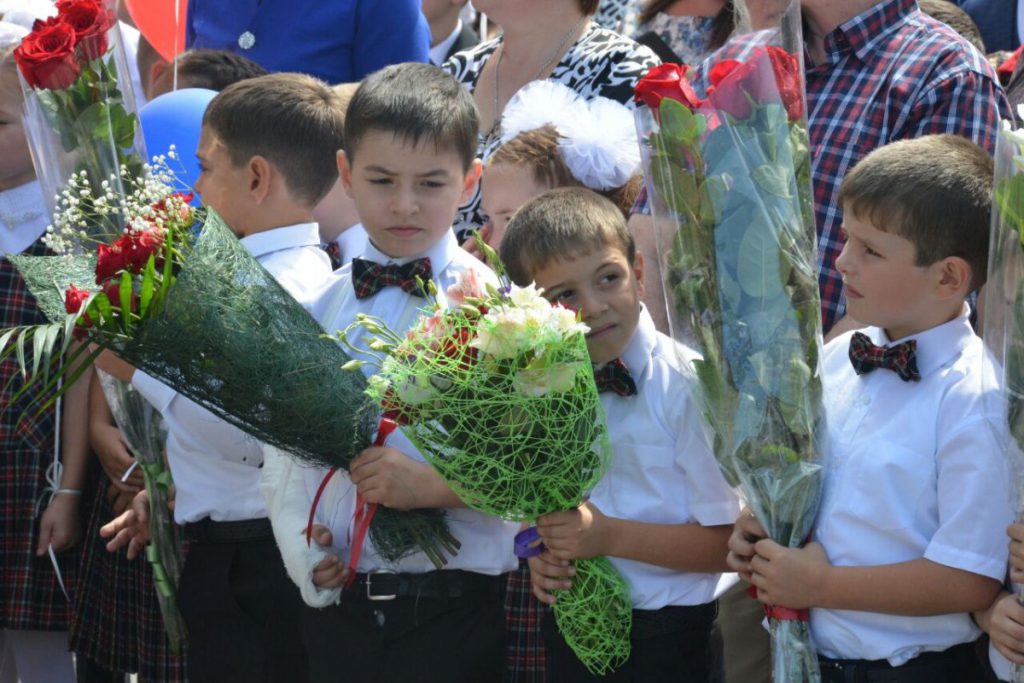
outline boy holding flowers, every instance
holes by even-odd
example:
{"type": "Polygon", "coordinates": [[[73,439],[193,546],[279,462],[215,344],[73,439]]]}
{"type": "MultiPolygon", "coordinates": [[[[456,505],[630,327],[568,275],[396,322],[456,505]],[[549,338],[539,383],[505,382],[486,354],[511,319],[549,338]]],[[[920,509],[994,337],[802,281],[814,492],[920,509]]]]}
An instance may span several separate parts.
{"type": "MultiPolygon", "coordinates": [[[[606,679],[640,681],[708,681],[711,667],[708,658],[710,630],[716,611],[714,589],[725,564],[726,540],[738,510],[737,498],[720,473],[687,389],[688,360],[696,356],[657,331],[643,304],[643,263],[620,211],[609,200],[583,188],[563,188],[546,193],[524,205],[511,220],[500,251],[512,281],[521,285],[536,281],[550,301],[578,310],[589,329],[587,343],[606,415],[613,455],[610,469],[586,502],[573,510],[545,515],[537,520],[537,529],[547,550],[529,561],[534,594],[545,604],[555,604],[558,590],[570,588],[573,578],[572,560],[606,555],[629,583],[634,608],[631,659],[606,679]]],[[[548,612],[542,625],[549,679],[560,681],[594,680],[568,648],[548,612]]]]}
{"type": "Polygon", "coordinates": [[[958,683],[981,678],[970,644],[980,633],[969,612],[986,608],[997,594],[1007,565],[1003,530],[1013,517],[996,378],[970,325],[966,296],[985,283],[994,167],[988,154],[968,140],[947,134],[893,143],[871,153],[845,178],[840,192],[847,241],[836,263],[845,283],[850,316],[874,326],[840,336],[825,346],[822,364],[828,429],[827,481],[812,541],[803,548],[784,548],[768,539],[753,516],[741,517],[730,540],[729,565],[755,586],[761,602],[809,611],[810,628],[819,652],[823,681],[884,680],[896,683],[958,683]]]}

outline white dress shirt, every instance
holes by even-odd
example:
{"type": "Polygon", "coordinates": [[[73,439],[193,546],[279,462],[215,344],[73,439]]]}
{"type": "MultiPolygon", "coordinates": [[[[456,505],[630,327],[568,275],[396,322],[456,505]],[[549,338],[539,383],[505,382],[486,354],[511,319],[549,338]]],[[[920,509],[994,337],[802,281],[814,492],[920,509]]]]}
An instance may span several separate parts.
{"type": "MultiPolygon", "coordinates": [[[[825,346],[823,361],[825,409],[828,422],[828,448],[825,493],[814,534],[834,566],[867,566],[906,562],[921,558],[1002,581],[1006,570],[1008,542],[1004,530],[1014,517],[1009,471],[1004,452],[1007,437],[1004,417],[998,402],[998,371],[969,324],[966,306],[962,316],[915,335],[920,382],[903,382],[896,373],[881,368],[858,377],[847,356],[852,332],[841,336],[825,346]]],[[[812,635],[820,653],[831,658],[886,659],[895,667],[926,651],[941,651],[976,638],[979,632],[968,614],[906,616],[846,610],[811,609],[812,635]]],[[[881,328],[868,328],[864,332],[880,347],[890,343],[881,328]]]]}
{"type": "MultiPolygon", "coordinates": [[[[176,486],[175,521],[182,524],[209,517],[215,521],[235,521],[267,517],[266,505],[259,489],[260,469],[263,460],[262,443],[150,376],[136,369],[132,381],[133,386],[160,411],[168,428],[167,455],[176,486]]],[[[315,222],[279,228],[247,236],[239,241],[297,300],[306,295],[331,274],[330,260],[319,246],[318,230],[315,222]]]]}
{"type": "MultiPolygon", "coordinates": [[[[325,554],[315,546],[308,548],[303,535],[313,498],[327,471],[294,463],[269,445],[265,449],[264,492],[268,497],[270,518],[287,568],[308,604],[320,606],[336,602],[341,591],[318,590],[311,582],[312,569],[325,554]]],[[[311,303],[312,312],[329,334],[348,327],[359,313],[377,316],[398,334],[410,328],[426,304],[424,299],[408,294],[398,287],[386,287],[373,296],[360,300],[354,296],[350,262],[335,272],[320,295],[311,303]]],[[[446,567],[493,575],[510,571],[518,564],[513,551],[513,540],[520,526],[465,508],[445,509],[445,518],[450,531],[461,543],[461,549],[446,567]]],[[[459,275],[468,270],[476,271],[482,282],[497,283],[494,274],[473,257],[459,247],[453,232],[448,232],[436,245],[423,254],[404,259],[391,259],[369,243],[362,257],[380,263],[404,263],[423,256],[429,257],[439,302],[445,305],[447,288],[457,283],[459,275]]],[[[346,473],[338,472],[326,487],[318,505],[316,521],[329,527],[333,535],[335,553],[347,561],[355,511],[356,489],[346,473]]],[[[436,569],[426,555],[418,553],[394,563],[382,559],[367,536],[358,565],[359,573],[384,568],[407,573],[423,573],[436,569]]],[[[387,438],[386,444],[421,462],[423,458],[399,429],[387,438]]],[[[365,331],[356,327],[349,335],[350,342],[359,349],[363,346],[365,331]]],[[[363,368],[367,375],[373,375],[375,367],[368,365],[363,368]]],[[[367,358],[360,354],[352,354],[356,358],[367,358]]]]}
{"type": "Polygon", "coordinates": [[[339,248],[341,264],[343,265],[348,264],[354,257],[361,257],[369,242],[368,236],[364,228],[360,222],[339,233],[335,241],[339,248]]]}
{"type": "MultiPolygon", "coordinates": [[[[739,512],[739,498],[723,477],[705,435],[701,411],[689,393],[687,376],[693,373],[690,363],[699,355],[656,330],[652,319],[644,307],[636,330],[621,356],[639,392],[628,398],[607,391],[601,394],[614,458],[608,471],[589,498],[607,516],[655,524],[680,524],[696,522],[706,526],[733,524],[739,512]]],[[[713,601],[720,573],[683,572],[627,559],[609,557],[629,583],[634,609],[655,610],[671,605],[697,605],[713,601]]]]}
{"type": "Polygon", "coordinates": [[[0,192],[0,254],[19,254],[41,237],[45,231],[49,221],[49,216],[40,185],[38,181],[31,182],[0,192]]]}

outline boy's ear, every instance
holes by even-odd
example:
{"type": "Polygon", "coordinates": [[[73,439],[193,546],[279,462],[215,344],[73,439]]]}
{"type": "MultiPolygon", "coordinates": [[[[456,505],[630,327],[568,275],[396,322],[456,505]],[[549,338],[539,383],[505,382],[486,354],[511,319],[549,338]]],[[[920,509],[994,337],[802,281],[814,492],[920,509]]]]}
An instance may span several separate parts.
{"type": "Polygon", "coordinates": [[[248,172],[249,192],[251,198],[256,204],[261,204],[266,200],[270,193],[275,169],[269,161],[264,157],[260,155],[255,155],[248,160],[247,168],[248,172]]]}
{"type": "Polygon", "coordinates": [[[338,150],[336,157],[339,174],[339,178],[347,196],[352,197],[352,170],[346,154],[344,150],[338,150]]]}
{"type": "Polygon", "coordinates": [[[959,296],[965,296],[971,292],[970,288],[972,277],[972,269],[965,259],[954,256],[943,259],[935,264],[938,268],[937,292],[941,300],[959,296]]]}
{"type": "Polygon", "coordinates": [[[645,295],[646,291],[644,276],[644,258],[642,253],[638,251],[635,254],[632,269],[637,283],[639,296],[642,297],[645,295]]]}
{"type": "Polygon", "coordinates": [[[460,199],[460,204],[466,204],[471,199],[480,179],[482,171],[482,163],[480,159],[474,159],[466,173],[464,179],[463,193],[460,199]]]}

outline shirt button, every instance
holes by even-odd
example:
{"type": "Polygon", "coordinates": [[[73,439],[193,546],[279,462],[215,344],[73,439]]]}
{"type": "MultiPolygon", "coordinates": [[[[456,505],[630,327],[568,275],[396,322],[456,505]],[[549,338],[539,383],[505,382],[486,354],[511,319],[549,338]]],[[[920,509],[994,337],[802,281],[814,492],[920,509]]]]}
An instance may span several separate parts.
{"type": "Polygon", "coordinates": [[[245,50],[251,49],[255,44],[255,37],[253,33],[249,31],[245,31],[239,36],[238,41],[239,47],[245,50]]]}

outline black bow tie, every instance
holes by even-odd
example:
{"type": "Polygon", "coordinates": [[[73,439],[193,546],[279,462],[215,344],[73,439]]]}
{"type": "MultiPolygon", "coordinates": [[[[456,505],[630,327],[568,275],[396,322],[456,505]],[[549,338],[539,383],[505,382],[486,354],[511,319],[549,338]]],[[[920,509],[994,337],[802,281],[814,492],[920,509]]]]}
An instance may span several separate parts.
{"type": "Polygon", "coordinates": [[[859,332],[855,332],[851,339],[849,351],[850,360],[856,373],[862,375],[872,371],[877,368],[883,368],[896,372],[903,381],[916,381],[921,379],[916,362],[916,340],[911,340],[888,347],[881,347],[873,344],[868,336],[859,332]]]}
{"type": "Polygon", "coordinates": [[[409,294],[421,297],[426,297],[425,284],[432,276],[430,259],[425,257],[402,265],[393,264],[385,265],[359,258],[352,259],[352,281],[357,299],[362,299],[372,296],[387,286],[397,286],[409,294]]]}
{"type": "Polygon", "coordinates": [[[595,382],[600,394],[609,390],[620,396],[625,397],[636,395],[637,389],[629,371],[621,359],[615,359],[606,363],[599,368],[594,369],[595,382]]]}

